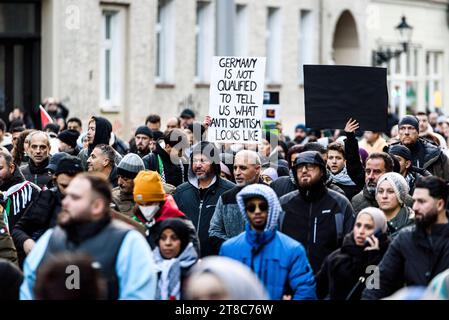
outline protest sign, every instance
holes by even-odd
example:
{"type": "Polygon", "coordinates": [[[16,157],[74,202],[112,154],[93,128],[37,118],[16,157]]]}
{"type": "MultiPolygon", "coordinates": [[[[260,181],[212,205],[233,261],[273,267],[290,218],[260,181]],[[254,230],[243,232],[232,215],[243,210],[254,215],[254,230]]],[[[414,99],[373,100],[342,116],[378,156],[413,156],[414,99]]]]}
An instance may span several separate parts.
{"type": "Polygon", "coordinates": [[[386,81],[386,68],[328,65],[304,65],[305,118],[307,127],[317,129],[343,129],[349,118],[357,119],[360,125],[360,130],[385,131],[387,126],[388,95],[386,81]]]}
{"type": "Polygon", "coordinates": [[[262,133],[263,93],[266,57],[213,57],[210,88],[209,115],[213,118],[208,130],[208,141],[223,143],[237,143],[256,144],[261,143],[262,133]]]}

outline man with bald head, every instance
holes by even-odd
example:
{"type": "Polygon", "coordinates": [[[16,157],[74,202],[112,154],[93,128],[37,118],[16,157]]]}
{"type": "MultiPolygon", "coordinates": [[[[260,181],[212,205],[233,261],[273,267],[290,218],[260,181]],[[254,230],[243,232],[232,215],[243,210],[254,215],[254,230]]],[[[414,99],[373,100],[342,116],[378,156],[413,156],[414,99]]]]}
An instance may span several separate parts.
{"type": "Polygon", "coordinates": [[[37,185],[41,188],[47,188],[50,181],[52,181],[52,177],[47,167],[49,165],[50,153],[50,144],[48,136],[45,132],[41,131],[35,131],[29,134],[29,139],[30,143],[29,144],[28,153],[29,157],[28,164],[21,166],[20,169],[26,180],[30,181],[37,185]]]}
{"type": "Polygon", "coordinates": [[[175,117],[171,117],[173,118],[168,119],[166,126],[166,130],[171,130],[176,128],[180,128],[180,122],[179,118],[175,117]]]}
{"type": "Polygon", "coordinates": [[[212,218],[210,223],[209,234],[209,238],[215,254],[218,254],[221,244],[226,240],[238,235],[244,231],[245,225],[244,219],[239,209],[236,199],[236,194],[247,185],[258,183],[263,183],[260,179],[261,161],[259,156],[255,151],[249,150],[241,150],[236,155],[234,161],[234,174],[236,186],[222,194],[218,201],[212,218]]]}

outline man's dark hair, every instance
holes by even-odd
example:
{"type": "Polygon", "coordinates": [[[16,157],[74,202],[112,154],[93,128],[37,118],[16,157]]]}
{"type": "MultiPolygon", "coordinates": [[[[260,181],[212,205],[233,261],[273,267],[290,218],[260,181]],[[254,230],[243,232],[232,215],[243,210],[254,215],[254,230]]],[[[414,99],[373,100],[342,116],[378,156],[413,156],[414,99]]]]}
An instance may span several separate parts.
{"type": "Polygon", "coordinates": [[[297,144],[292,146],[288,149],[288,151],[286,157],[286,159],[288,163],[289,167],[291,167],[291,159],[293,154],[296,154],[301,152],[304,151],[304,146],[302,145],[297,144]]]}
{"type": "Polygon", "coordinates": [[[81,128],[82,126],[82,122],[79,118],[75,117],[73,117],[69,118],[66,122],[68,124],[70,122],[76,122],[81,128]]]}
{"type": "Polygon", "coordinates": [[[422,111],[420,111],[416,113],[416,116],[427,116],[427,113],[422,111]]]}
{"type": "MultiPolygon", "coordinates": [[[[304,147],[303,151],[316,151],[323,155],[327,153],[327,150],[324,146],[317,142],[310,142],[309,142],[305,144],[304,147]]],[[[310,141],[310,139],[308,140],[310,141]]]]}
{"type": "Polygon", "coordinates": [[[420,188],[426,189],[429,191],[429,195],[433,198],[439,199],[443,199],[446,207],[447,199],[448,201],[449,191],[448,186],[445,181],[441,178],[436,176],[427,176],[425,177],[420,177],[415,184],[415,189],[420,188]]]}
{"type": "Polygon", "coordinates": [[[10,133],[22,132],[26,130],[24,127],[20,126],[15,126],[17,127],[11,127],[10,131],[12,132],[10,133]]]}
{"type": "Polygon", "coordinates": [[[185,149],[189,147],[189,143],[186,135],[181,129],[175,128],[176,129],[169,130],[164,133],[163,139],[166,145],[168,145],[172,148],[176,146],[179,149],[185,149]]]}
{"type": "Polygon", "coordinates": [[[331,151],[330,150],[338,152],[346,159],[344,147],[341,143],[337,142],[335,142],[330,144],[329,144],[327,148],[327,151],[331,151]]]}
{"type": "Polygon", "coordinates": [[[146,119],[145,123],[147,126],[148,122],[153,123],[160,123],[161,121],[161,119],[159,115],[155,114],[150,114],[146,119]]]}
{"type": "Polygon", "coordinates": [[[17,119],[13,120],[10,124],[10,129],[11,133],[17,132],[19,131],[15,131],[13,130],[17,127],[21,127],[24,128],[25,123],[24,122],[22,119],[17,119]]]}
{"type": "Polygon", "coordinates": [[[386,172],[392,172],[394,168],[394,162],[391,156],[388,154],[384,152],[376,152],[378,153],[373,153],[369,155],[366,161],[366,162],[371,159],[382,159],[384,162],[386,172]]]}
{"type": "Polygon", "coordinates": [[[111,146],[104,144],[98,144],[98,145],[94,147],[97,148],[108,158],[109,166],[113,167],[115,163],[115,151],[111,146]]]}
{"type": "Polygon", "coordinates": [[[109,208],[110,204],[112,201],[112,192],[111,185],[107,179],[101,174],[97,172],[85,172],[77,174],[77,177],[83,178],[89,181],[93,192],[97,193],[101,198],[103,198],[106,203],[106,208],[109,208]]]}

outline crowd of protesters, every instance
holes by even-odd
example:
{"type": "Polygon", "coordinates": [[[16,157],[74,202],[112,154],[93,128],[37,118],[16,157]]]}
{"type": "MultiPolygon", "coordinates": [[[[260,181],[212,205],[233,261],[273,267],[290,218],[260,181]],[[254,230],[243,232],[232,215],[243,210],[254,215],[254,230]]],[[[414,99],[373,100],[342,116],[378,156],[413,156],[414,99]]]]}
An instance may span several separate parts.
{"type": "Polygon", "coordinates": [[[276,130],[264,131],[261,144],[217,144],[206,141],[211,118],[197,119],[194,111],[185,108],[180,115],[165,119],[166,128],[162,127],[161,115],[150,114],[133,133],[133,138],[127,142],[118,137],[108,119],[93,114],[85,124],[78,117],[69,117],[69,109],[51,97],[42,102],[53,121],[39,131],[19,107],[13,110],[6,122],[0,119],[0,299],[146,299],[169,300],[189,299],[310,300],[321,299],[344,300],[377,299],[449,299],[448,149],[449,119],[442,114],[421,112],[398,119],[390,114],[388,132],[359,131],[358,119],[349,119],[342,130],[315,130],[298,123],[292,138],[285,135],[279,122],[276,130]]]}

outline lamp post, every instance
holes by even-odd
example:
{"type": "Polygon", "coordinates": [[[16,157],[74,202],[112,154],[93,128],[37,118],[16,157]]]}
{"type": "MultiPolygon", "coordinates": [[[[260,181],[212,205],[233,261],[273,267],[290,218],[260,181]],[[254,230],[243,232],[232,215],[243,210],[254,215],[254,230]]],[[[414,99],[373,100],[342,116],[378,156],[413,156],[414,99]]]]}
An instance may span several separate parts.
{"type": "Polygon", "coordinates": [[[399,42],[402,48],[401,49],[397,49],[393,51],[389,48],[385,50],[380,49],[373,52],[373,65],[378,66],[388,62],[393,58],[400,56],[402,53],[407,52],[410,44],[413,30],[413,27],[408,24],[405,16],[402,16],[401,21],[395,28],[396,32],[399,42]]]}

